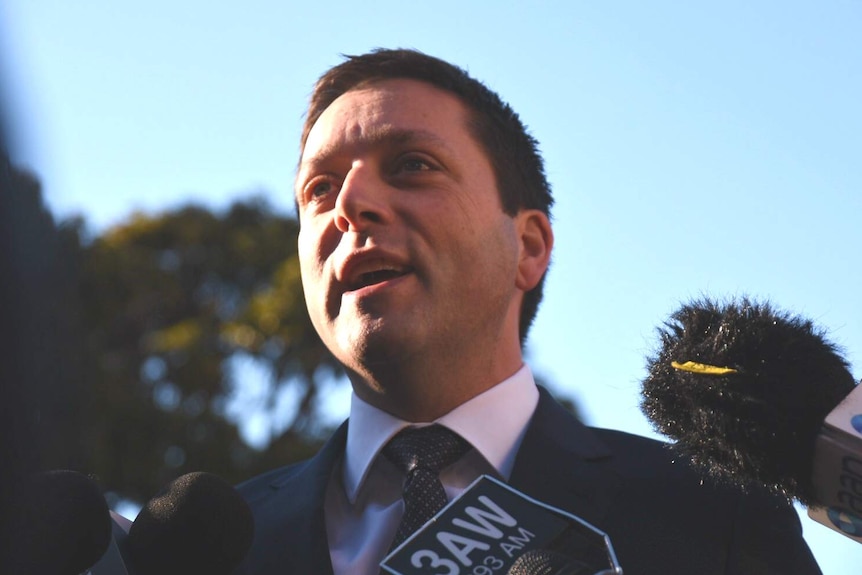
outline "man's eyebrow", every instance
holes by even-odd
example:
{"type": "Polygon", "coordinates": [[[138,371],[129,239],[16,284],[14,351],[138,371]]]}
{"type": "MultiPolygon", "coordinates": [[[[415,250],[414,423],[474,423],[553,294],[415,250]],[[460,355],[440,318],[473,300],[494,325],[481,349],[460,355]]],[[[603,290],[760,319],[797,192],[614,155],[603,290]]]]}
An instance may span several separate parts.
{"type": "MultiPolygon", "coordinates": [[[[401,146],[413,144],[425,144],[444,149],[451,152],[451,147],[447,141],[433,132],[420,129],[399,129],[382,126],[373,129],[362,134],[349,144],[348,148],[370,148],[382,146],[401,146]]],[[[341,154],[345,147],[341,144],[330,144],[323,147],[313,156],[306,159],[301,159],[298,172],[311,170],[327,161],[332,157],[341,154]]]]}

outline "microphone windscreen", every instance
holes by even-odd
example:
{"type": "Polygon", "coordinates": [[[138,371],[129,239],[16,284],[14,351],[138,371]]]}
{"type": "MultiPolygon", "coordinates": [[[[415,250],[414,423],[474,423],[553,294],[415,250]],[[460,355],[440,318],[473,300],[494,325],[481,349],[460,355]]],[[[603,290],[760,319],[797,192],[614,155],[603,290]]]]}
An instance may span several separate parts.
{"type": "Polygon", "coordinates": [[[563,554],[547,550],[542,549],[528,551],[515,560],[506,575],[594,575],[591,569],[585,564],[575,560],[563,554]]]}
{"type": "Polygon", "coordinates": [[[817,503],[811,474],[815,443],[826,415],[854,389],[855,382],[838,350],[810,321],[773,309],[769,304],[742,299],[721,304],[705,299],[682,306],[660,329],[661,348],[648,362],[648,375],[642,385],[642,409],[658,431],[676,440],[675,449],[709,474],[742,487],[764,486],[790,500],[794,498],[807,505],[817,503]]]}
{"type": "Polygon", "coordinates": [[[232,486],[216,475],[200,472],[185,474],[175,480],[161,493],[146,504],[131,526],[126,546],[137,575],[177,575],[191,573],[228,574],[239,564],[250,548],[253,537],[253,517],[247,504],[232,486]]]}
{"type": "Polygon", "coordinates": [[[104,553],[110,542],[112,528],[108,506],[99,488],[93,480],[77,472],[65,470],[56,470],[37,474],[19,490],[11,514],[13,518],[10,536],[12,573],[59,575],[76,575],[90,568],[104,553]]]}

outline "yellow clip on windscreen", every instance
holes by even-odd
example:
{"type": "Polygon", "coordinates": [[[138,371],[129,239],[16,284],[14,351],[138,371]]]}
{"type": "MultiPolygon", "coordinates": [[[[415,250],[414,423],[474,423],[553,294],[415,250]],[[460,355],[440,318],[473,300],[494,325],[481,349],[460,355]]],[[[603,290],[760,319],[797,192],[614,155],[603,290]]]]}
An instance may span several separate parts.
{"type": "Polygon", "coordinates": [[[684,371],[708,375],[723,375],[731,373],[737,373],[737,370],[732,368],[715,366],[689,361],[681,363],[672,360],[671,364],[673,368],[684,371]]]}

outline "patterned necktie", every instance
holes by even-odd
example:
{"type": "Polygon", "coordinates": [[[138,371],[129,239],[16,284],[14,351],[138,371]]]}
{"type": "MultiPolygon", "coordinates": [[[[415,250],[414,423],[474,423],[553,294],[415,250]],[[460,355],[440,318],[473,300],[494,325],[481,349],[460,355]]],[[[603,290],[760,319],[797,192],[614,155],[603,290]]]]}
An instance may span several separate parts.
{"type": "Polygon", "coordinates": [[[452,464],[465,454],[471,447],[469,443],[456,433],[440,425],[435,424],[421,428],[409,428],[401,431],[383,448],[382,453],[406,475],[403,491],[405,511],[390,550],[395,548],[429,520],[447,504],[447,498],[439,476],[441,470],[452,464]]]}

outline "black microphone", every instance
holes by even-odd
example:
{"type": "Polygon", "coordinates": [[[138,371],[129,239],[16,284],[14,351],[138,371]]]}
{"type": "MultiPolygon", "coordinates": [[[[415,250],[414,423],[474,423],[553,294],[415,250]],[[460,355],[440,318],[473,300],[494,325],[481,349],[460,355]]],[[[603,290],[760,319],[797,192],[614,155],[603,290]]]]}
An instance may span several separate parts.
{"type": "Polygon", "coordinates": [[[217,476],[209,473],[196,472],[184,475],[170,483],[164,491],[148,501],[134,521],[126,538],[120,542],[120,549],[132,575],[186,575],[190,573],[205,573],[209,575],[227,575],[235,569],[246,555],[252,544],[254,529],[253,517],[248,505],[231,485],[217,476]]]}
{"type": "Polygon", "coordinates": [[[677,441],[672,447],[708,475],[746,490],[758,486],[808,507],[810,516],[830,527],[862,542],[862,422],[858,414],[862,413],[862,401],[856,383],[838,349],[810,320],[774,309],[770,304],[743,299],[718,303],[704,299],[684,305],[659,329],[662,347],[648,361],[648,375],[642,385],[642,409],[658,431],[677,441]]]}
{"type": "Polygon", "coordinates": [[[382,571],[394,575],[470,574],[551,575],[622,575],[610,538],[603,532],[579,517],[540,502],[489,476],[482,476],[433,518],[388,555],[380,564],[382,571]]]}
{"type": "Polygon", "coordinates": [[[56,470],[37,474],[19,488],[10,515],[10,532],[3,543],[8,546],[9,573],[36,575],[77,575],[90,567],[103,555],[111,540],[111,523],[108,506],[95,482],[81,473],[65,470],[56,470]]]}

